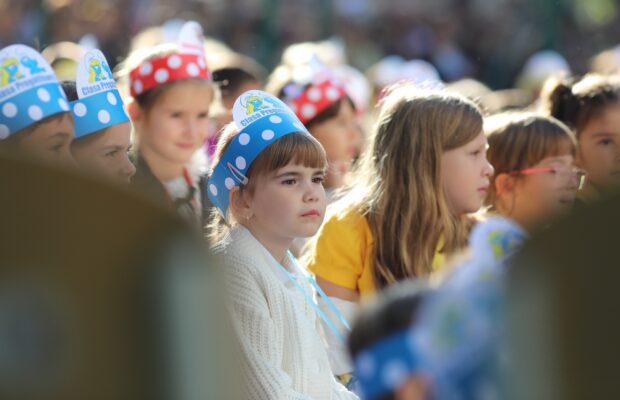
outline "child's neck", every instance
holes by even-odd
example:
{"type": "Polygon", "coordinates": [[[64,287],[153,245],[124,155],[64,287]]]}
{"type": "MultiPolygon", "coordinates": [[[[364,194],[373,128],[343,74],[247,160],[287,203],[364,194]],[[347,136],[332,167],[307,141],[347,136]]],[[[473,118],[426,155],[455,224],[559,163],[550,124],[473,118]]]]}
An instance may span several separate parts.
{"type": "Polygon", "coordinates": [[[290,248],[293,240],[289,238],[285,238],[274,235],[267,232],[251,220],[249,221],[243,221],[242,225],[252,233],[252,234],[283,267],[287,252],[290,248]]]}
{"type": "Polygon", "coordinates": [[[158,154],[145,148],[146,149],[141,149],[141,155],[146,161],[152,173],[159,181],[164,182],[183,176],[183,172],[185,165],[170,161],[162,157],[158,154]]]}

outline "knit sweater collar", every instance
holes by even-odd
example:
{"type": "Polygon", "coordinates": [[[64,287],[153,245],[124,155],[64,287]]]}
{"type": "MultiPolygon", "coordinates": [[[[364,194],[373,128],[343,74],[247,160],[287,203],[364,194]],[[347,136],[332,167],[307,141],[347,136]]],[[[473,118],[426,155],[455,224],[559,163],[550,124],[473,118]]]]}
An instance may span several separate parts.
{"type": "MultiPolygon", "coordinates": [[[[230,232],[231,247],[236,250],[241,250],[255,258],[261,267],[267,267],[276,277],[279,280],[288,287],[292,286],[290,280],[286,273],[281,269],[278,262],[249,230],[239,224],[232,228],[230,232]]],[[[287,254],[284,260],[284,267],[295,276],[302,276],[302,271],[298,269],[287,254]]]]}

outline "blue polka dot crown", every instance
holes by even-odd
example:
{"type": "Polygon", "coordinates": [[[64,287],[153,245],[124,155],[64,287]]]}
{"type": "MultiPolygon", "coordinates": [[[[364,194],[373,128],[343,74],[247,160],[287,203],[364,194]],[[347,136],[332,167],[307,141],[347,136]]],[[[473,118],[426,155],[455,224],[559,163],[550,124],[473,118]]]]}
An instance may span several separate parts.
{"type": "Polygon", "coordinates": [[[248,184],[248,180],[245,174],[256,157],[272,143],[285,135],[298,132],[309,133],[293,112],[279,99],[265,92],[257,90],[252,90],[244,93],[237,99],[233,107],[233,114],[234,122],[240,131],[231,141],[211,174],[208,185],[208,194],[211,201],[218,209],[225,217],[229,206],[229,193],[235,186],[248,184]]]}
{"type": "Polygon", "coordinates": [[[4,139],[41,120],[56,114],[70,111],[66,96],[51,67],[37,51],[27,46],[17,44],[6,47],[0,51],[0,139],[4,139]]]}
{"type": "Polygon", "coordinates": [[[87,52],[79,63],[76,81],[78,100],[71,102],[71,108],[74,122],[75,138],[80,138],[117,124],[129,121],[119,92],[113,79],[112,73],[106,59],[100,51],[95,49],[87,52]]]}

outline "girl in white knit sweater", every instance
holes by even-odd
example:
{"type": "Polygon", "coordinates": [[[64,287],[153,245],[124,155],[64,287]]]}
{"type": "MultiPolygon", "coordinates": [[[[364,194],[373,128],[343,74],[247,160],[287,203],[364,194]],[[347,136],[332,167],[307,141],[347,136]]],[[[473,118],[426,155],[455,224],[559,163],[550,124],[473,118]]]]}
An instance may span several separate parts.
{"type": "Polygon", "coordinates": [[[221,257],[234,325],[244,357],[245,370],[244,378],[250,399],[357,399],[355,395],[348,391],[333,378],[325,348],[317,330],[319,316],[326,318],[316,305],[313,283],[288,250],[294,238],[313,236],[322,222],[326,205],[323,183],[326,164],[325,152],[319,143],[311,136],[293,113],[279,99],[260,91],[249,91],[238,98],[233,109],[234,122],[226,128],[220,139],[209,184],[209,197],[218,210],[211,228],[216,251],[221,257]]]}

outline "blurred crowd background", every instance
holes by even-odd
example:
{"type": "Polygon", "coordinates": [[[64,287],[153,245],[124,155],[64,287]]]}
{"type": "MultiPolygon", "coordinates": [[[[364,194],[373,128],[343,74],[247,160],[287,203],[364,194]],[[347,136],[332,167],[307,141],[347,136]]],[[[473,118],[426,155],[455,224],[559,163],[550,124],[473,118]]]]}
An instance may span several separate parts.
{"type": "Polygon", "coordinates": [[[605,69],[620,62],[620,50],[614,50],[620,36],[619,5],[615,0],[390,0],[381,1],[361,0],[180,0],[174,2],[159,0],[0,0],[0,47],[19,42],[41,49],[60,41],[95,43],[114,65],[127,55],[132,37],[145,28],[163,24],[173,26],[176,19],[200,21],[208,35],[224,43],[236,51],[251,57],[270,70],[276,65],[283,49],[291,43],[331,39],[343,48],[348,64],[364,71],[387,55],[397,55],[407,59],[424,59],[435,65],[444,81],[454,81],[466,76],[478,79],[493,89],[503,89],[517,86],[519,75],[531,55],[540,50],[555,50],[564,56],[573,72],[579,74],[591,69],[605,69]],[[606,50],[605,62],[596,64],[595,55],[606,50]]]}

